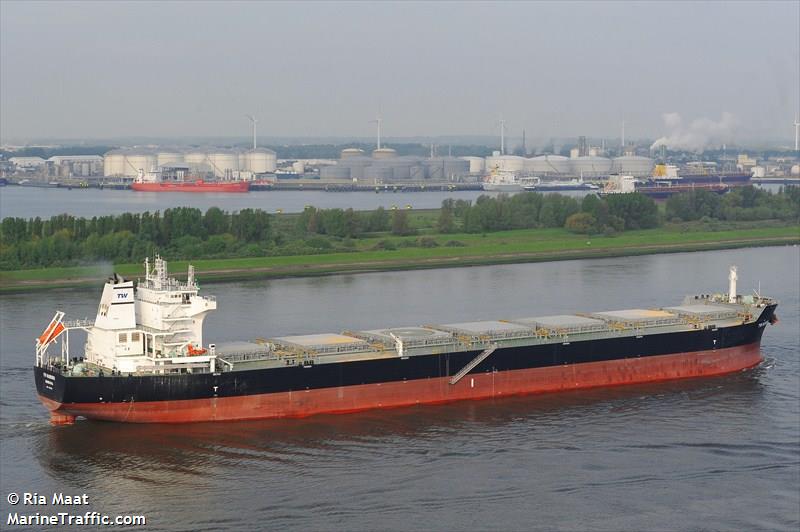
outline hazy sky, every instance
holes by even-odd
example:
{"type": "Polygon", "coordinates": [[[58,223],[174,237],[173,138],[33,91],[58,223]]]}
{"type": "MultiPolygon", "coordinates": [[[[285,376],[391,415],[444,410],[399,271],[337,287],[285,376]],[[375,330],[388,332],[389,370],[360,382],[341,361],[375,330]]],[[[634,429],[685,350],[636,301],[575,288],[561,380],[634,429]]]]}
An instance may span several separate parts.
{"type": "Polygon", "coordinates": [[[736,140],[767,138],[792,140],[792,120],[800,104],[800,2],[657,2],[466,3],[307,2],[293,3],[243,2],[25,2],[2,0],[0,10],[0,137],[7,141],[16,137],[209,136],[246,135],[250,128],[244,113],[258,114],[260,134],[279,136],[371,135],[374,127],[369,123],[380,107],[386,136],[494,134],[499,116],[506,118],[509,134],[518,135],[524,126],[529,136],[617,136],[624,115],[627,135],[657,137],[671,133],[662,115],[677,112],[685,123],[704,118],[734,124],[736,140]]]}

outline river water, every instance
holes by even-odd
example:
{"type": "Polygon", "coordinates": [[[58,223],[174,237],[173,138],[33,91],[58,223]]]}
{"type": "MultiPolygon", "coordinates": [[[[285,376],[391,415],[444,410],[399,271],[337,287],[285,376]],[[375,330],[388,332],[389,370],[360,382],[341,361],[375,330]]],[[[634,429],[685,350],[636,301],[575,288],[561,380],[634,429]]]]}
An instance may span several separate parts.
{"type": "MultiPolygon", "coordinates": [[[[207,342],[305,333],[678,304],[685,293],[725,291],[729,264],[738,264],[742,292],[761,286],[761,293],[779,298],[779,325],[766,330],[762,348],[766,361],[758,368],[729,376],[656,384],[275,421],[167,426],[144,426],[82,421],[70,426],[52,428],[35,395],[31,368],[33,339],[59,307],[75,318],[94,315],[101,287],[3,296],[0,311],[0,446],[3,524],[12,507],[5,500],[8,492],[88,494],[91,509],[107,514],[142,514],[148,518],[146,530],[375,530],[798,530],[800,515],[800,252],[797,246],[619,258],[203,285],[204,290],[218,296],[219,310],[207,319],[207,342]]],[[[17,510],[55,512],[66,508],[17,506],[17,510]]]]}
{"type": "MultiPolygon", "coordinates": [[[[497,192],[469,191],[380,192],[270,191],[255,191],[244,194],[139,192],[128,190],[41,188],[17,186],[0,187],[0,218],[11,217],[29,218],[38,216],[46,218],[66,212],[75,216],[89,217],[129,212],[162,211],[167,208],[182,206],[194,207],[206,211],[209,207],[216,206],[228,211],[236,211],[246,208],[259,208],[269,212],[301,212],[308,204],[320,208],[352,208],[356,210],[373,210],[381,206],[385,208],[411,206],[417,209],[439,208],[444,199],[453,198],[473,201],[482,194],[497,195],[497,192]]],[[[581,198],[587,191],[565,191],[560,194],[581,198]]]]}
{"type": "MultiPolygon", "coordinates": [[[[45,218],[64,213],[85,217],[149,211],[163,211],[167,208],[182,206],[199,208],[204,212],[213,205],[228,211],[236,211],[246,208],[259,208],[269,212],[283,211],[287,213],[300,212],[309,205],[319,208],[352,208],[356,210],[373,210],[379,207],[390,208],[394,206],[402,208],[409,205],[416,209],[439,208],[443,200],[449,198],[473,201],[481,195],[498,195],[498,192],[468,191],[380,192],[271,191],[257,191],[243,194],[187,193],[160,193],[125,190],[44,188],[16,186],[0,187],[0,217],[45,218]]],[[[586,191],[562,191],[558,194],[580,199],[591,192],[586,191]]],[[[760,185],[764,189],[776,192],[780,189],[780,185],[760,185]]]]}

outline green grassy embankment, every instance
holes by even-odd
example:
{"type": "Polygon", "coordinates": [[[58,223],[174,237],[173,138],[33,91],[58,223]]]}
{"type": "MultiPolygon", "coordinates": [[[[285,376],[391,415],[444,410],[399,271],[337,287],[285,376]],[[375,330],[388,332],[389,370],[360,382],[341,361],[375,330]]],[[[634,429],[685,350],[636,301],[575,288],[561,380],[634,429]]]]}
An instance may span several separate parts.
{"type": "MultiPolygon", "coordinates": [[[[243,279],[322,275],[351,272],[413,269],[591,258],[791,244],[800,244],[800,226],[787,226],[713,231],[682,231],[675,228],[629,231],[612,237],[576,235],[561,229],[543,229],[519,230],[482,234],[456,234],[427,236],[437,242],[437,247],[403,247],[404,242],[416,241],[417,237],[360,238],[354,251],[345,253],[325,253],[312,255],[192,260],[201,282],[243,279]],[[379,242],[390,242],[398,247],[394,250],[374,249],[379,242]]],[[[0,291],[9,292],[70,286],[93,285],[111,273],[112,267],[108,265],[52,268],[0,272],[0,291]]],[[[124,276],[137,277],[141,275],[141,264],[119,264],[112,269],[124,276]]],[[[187,261],[171,261],[171,270],[176,273],[185,271],[187,261]]]]}

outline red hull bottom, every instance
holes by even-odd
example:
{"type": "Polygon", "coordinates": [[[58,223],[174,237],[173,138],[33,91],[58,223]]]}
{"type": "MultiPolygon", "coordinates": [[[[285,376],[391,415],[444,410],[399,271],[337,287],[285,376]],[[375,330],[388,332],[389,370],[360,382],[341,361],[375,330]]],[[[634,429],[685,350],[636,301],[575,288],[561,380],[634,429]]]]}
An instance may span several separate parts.
{"type": "Polygon", "coordinates": [[[287,417],[301,417],[322,413],[341,413],[372,409],[495,397],[593,388],[725,374],[755,366],[762,361],[758,342],[750,345],[716,350],[511,371],[469,374],[454,385],[449,384],[449,378],[436,378],[269,394],[189,400],[134,403],[101,403],[61,404],[40,396],[41,401],[51,410],[53,424],[72,423],[77,416],[101,420],[142,423],[171,423],[246,420],[287,417]]]}
{"type": "Polygon", "coordinates": [[[248,192],[250,187],[250,183],[245,181],[229,182],[211,182],[197,181],[195,182],[171,183],[166,182],[156,183],[135,183],[131,184],[131,189],[135,191],[156,192],[194,192],[205,193],[212,192],[243,193],[248,192]]]}

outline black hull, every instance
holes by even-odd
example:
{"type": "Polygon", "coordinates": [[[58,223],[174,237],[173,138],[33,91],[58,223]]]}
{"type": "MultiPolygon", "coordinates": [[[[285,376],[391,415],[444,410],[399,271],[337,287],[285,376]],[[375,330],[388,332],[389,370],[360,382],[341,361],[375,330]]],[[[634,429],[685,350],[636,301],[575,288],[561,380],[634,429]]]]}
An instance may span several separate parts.
{"type": "MultiPolygon", "coordinates": [[[[204,373],[155,376],[126,376],[78,377],[66,376],[53,369],[34,368],[37,391],[42,398],[60,405],[176,401],[274,394],[382,383],[402,382],[446,378],[453,375],[466,366],[481,351],[468,351],[455,353],[362,361],[224,372],[217,374],[204,373]]],[[[629,359],[637,359],[683,353],[701,352],[759,344],[765,325],[772,320],[776,304],[764,309],[757,321],[732,327],[571,342],[499,349],[473,369],[469,373],[505,372],[629,359]]]]}

